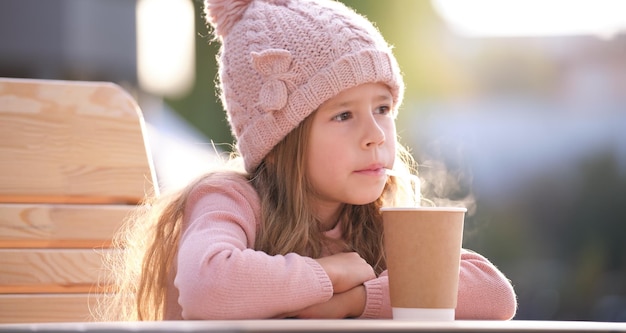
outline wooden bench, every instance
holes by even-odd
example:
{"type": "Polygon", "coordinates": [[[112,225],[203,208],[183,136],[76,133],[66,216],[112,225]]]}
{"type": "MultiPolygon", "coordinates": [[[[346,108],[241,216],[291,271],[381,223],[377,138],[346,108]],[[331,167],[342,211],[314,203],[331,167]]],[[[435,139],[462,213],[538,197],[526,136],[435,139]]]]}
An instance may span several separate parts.
{"type": "Polygon", "coordinates": [[[144,124],[141,111],[131,96],[115,84],[96,82],[75,82],[0,78],[0,323],[83,321],[90,320],[90,307],[97,299],[103,252],[110,251],[111,237],[122,221],[148,193],[158,191],[154,170],[144,137],[144,124]]]}

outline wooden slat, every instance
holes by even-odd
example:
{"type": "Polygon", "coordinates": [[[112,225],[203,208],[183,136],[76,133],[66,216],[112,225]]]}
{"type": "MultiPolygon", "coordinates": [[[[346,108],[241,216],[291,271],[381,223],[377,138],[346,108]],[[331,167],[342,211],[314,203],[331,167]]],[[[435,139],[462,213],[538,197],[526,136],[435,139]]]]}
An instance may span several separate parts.
{"type": "Polygon", "coordinates": [[[19,293],[25,291],[31,293],[50,293],[59,292],[64,290],[70,292],[84,291],[89,286],[94,286],[91,291],[97,291],[95,287],[102,278],[104,253],[111,250],[98,251],[91,249],[53,249],[49,250],[41,249],[1,249],[0,254],[0,293],[19,293]]]}
{"type": "Polygon", "coordinates": [[[33,195],[10,194],[6,195],[0,195],[0,202],[9,203],[31,203],[54,204],[138,204],[137,199],[135,196],[122,197],[104,196],[100,197],[94,195],[88,196],[49,195],[33,195]]]}
{"type": "Polygon", "coordinates": [[[92,248],[108,248],[112,247],[112,240],[84,240],[74,239],[68,240],[64,239],[52,240],[15,240],[9,239],[0,241],[0,249],[7,248],[24,248],[29,249],[38,248],[42,249],[53,248],[67,248],[71,249],[92,248]]]}
{"type": "Polygon", "coordinates": [[[90,309],[96,305],[98,295],[80,294],[54,295],[48,293],[43,295],[0,295],[0,323],[25,323],[48,322],[78,322],[91,320],[90,309]]]}
{"type": "Polygon", "coordinates": [[[119,228],[123,221],[136,207],[132,205],[73,205],[51,204],[0,204],[0,248],[76,248],[80,247],[89,248],[110,246],[110,242],[115,231],[119,228]]]}
{"type": "Polygon", "coordinates": [[[40,284],[35,285],[0,285],[0,295],[5,294],[73,294],[84,293],[95,294],[107,292],[113,289],[111,285],[76,284],[68,285],[40,284]]]}
{"type": "Polygon", "coordinates": [[[0,78],[0,194],[7,202],[25,202],[26,198],[99,198],[110,198],[108,202],[138,202],[154,189],[156,183],[151,160],[143,136],[144,123],[139,109],[134,100],[120,87],[111,83],[28,80],[0,78]]]}

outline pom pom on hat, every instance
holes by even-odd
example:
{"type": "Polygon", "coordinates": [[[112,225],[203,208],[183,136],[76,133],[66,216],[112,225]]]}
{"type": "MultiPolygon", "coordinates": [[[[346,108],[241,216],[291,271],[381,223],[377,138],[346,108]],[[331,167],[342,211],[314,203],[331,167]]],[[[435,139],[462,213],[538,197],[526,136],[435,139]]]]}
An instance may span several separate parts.
{"type": "Polygon", "coordinates": [[[272,148],[324,102],[346,89],[370,82],[384,83],[389,87],[396,107],[400,105],[403,96],[404,86],[398,65],[388,45],[375,27],[366,19],[341,3],[330,0],[205,0],[205,11],[207,22],[212,25],[222,44],[218,58],[221,99],[247,171],[252,173],[272,148]]]}
{"type": "MultiPolygon", "coordinates": [[[[205,3],[205,13],[207,21],[213,26],[218,36],[222,36],[226,35],[231,27],[238,21],[239,21],[250,4],[254,0],[207,0],[205,3]]],[[[276,0],[267,2],[278,4],[284,4],[289,0],[276,0]]]]}
{"type": "Polygon", "coordinates": [[[243,14],[253,0],[207,0],[205,3],[205,12],[207,20],[214,28],[217,35],[219,36],[223,36],[228,33],[228,31],[236,22],[240,20],[243,14]]]}

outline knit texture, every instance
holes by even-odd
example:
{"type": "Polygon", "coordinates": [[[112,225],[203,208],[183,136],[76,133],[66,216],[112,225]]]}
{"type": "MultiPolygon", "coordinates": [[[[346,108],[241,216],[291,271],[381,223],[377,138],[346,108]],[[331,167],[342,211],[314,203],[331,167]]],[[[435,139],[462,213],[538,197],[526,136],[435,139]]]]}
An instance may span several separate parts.
{"type": "Polygon", "coordinates": [[[386,84],[390,89],[396,106],[400,105],[403,97],[404,85],[397,62],[389,46],[378,31],[368,20],[339,2],[323,0],[205,0],[205,15],[222,44],[219,56],[219,87],[221,91],[221,99],[247,171],[252,172],[276,144],[324,102],[344,90],[364,83],[379,82],[386,84]]]}

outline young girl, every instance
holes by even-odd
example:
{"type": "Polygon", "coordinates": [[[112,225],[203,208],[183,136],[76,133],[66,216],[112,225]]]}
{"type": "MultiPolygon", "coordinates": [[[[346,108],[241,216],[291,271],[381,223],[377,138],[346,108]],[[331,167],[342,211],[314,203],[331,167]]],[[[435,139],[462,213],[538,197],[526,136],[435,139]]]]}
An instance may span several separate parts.
{"type": "MultiPolygon", "coordinates": [[[[403,96],[403,80],[389,46],[369,21],[338,2],[305,0],[206,0],[206,16],[222,46],[219,57],[221,98],[234,134],[243,168],[210,172],[177,193],[156,197],[147,210],[130,221],[120,237],[120,246],[125,248],[112,269],[116,290],[101,319],[130,320],[296,318],[391,318],[385,258],[382,247],[382,225],[379,207],[412,201],[409,188],[401,178],[387,176],[387,169],[414,173],[414,162],[397,140],[394,120],[403,96]]],[[[463,249],[456,318],[475,319],[511,319],[516,312],[516,300],[511,284],[486,258],[463,249]]]]}

